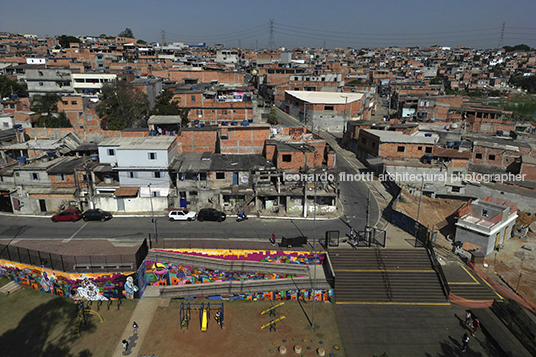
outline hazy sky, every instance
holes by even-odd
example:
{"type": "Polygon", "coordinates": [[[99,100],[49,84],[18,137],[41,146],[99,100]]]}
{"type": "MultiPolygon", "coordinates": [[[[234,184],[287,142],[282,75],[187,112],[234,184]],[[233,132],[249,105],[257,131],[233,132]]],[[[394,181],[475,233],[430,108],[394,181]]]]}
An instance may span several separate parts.
{"type": "Polygon", "coordinates": [[[72,35],[98,36],[102,34],[115,36],[127,27],[132,30],[136,38],[149,42],[162,41],[164,30],[166,42],[180,42],[191,44],[205,42],[209,45],[220,43],[228,47],[257,48],[268,48],[270,37],[269,20],[273,19],[273,39],[276,47],[351,47],[355,48],[401,46],[463,46],[481,48],[496,48],[499,43],[503,22],[505,26],[503,44],[513,46],[522,42],[536,49],[536,0],[414,0],[410,1],[378,0],[340,0],[328,1],[310,0],[188,1],[94,0],[90,1],[68,0],[19,0],[15,1],[4,1],[0,9],[0,31],[16,33],[29,33],[41,36],[72,35]]]}

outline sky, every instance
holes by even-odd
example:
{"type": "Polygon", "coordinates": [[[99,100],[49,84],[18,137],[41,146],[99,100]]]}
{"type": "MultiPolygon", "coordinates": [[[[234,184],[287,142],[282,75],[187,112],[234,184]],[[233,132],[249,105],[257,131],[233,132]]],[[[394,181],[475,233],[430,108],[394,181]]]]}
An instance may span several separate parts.
{"type": "Polygon", "coordinates": [[[329,1],[311,0],[251,0],[247,1],[229,0],[224,1],[138,0],[95,0],[91,1],[69,0],[19,0],[3,2],[0,13],[0,32],[32,34],[40,36],[55,36],[64,35],[83,36],[116,35],[129,27],[136,38],[149,42],[175,42],[189,44],[205,43],[209,45],[222,44],[226,47],[238,47],[250,49],[311,47],[338,48],[370,48],[396,46],[404,47],[415,46],[425,47],[436,45],[449,47],[498,48],[504,23],[503,45],[513,46],[524,43],[536,49],[536,0],[342,0],[329,1]],[[270,37],[270,19],[272,22],[272,37],[270,37]]]}

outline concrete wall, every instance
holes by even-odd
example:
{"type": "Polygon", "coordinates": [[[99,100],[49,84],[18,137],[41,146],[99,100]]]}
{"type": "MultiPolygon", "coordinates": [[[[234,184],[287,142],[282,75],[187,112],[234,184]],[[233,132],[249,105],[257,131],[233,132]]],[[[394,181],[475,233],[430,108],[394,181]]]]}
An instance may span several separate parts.
{"type": "MultiPolygon", "coordinates": [[[[120,150],[116,150],[116,154],[118,166],[124,168],[133,167],[137,168],[142,167],[157,168],[162,168],[167,169],[168,165],[171,155],[169,157],[167,150],[158,150],[154,149],[146,150],[120,150]],[[153,160],[149,159],[149,153],[155,153],[157,157],[153,160]]],[[[100,149],[99,152],[100,155],[100,149]]]]}
{"type": "Polygon", "coordinates": [[[515,221],[506,226],[501,229],[490,236],[486,236],[457,226],[456,229],[455,241],[468,242],[477,245],[481,247],[483,253],[487,255],[493,252],[495,248],[496,235],[500,233],[499,244],[504,244],[506,240],[510,238],[512,233],[513,228],[515,221]],[[509,236],[505,237],[505,234],[506,230],[509,236]]]}
{"type": "Polygon", "coordinates": [[[494,188],[490,186],[480,185],[482,186],[470,185],[466,185],[466,196],[474,197],[478,198],[483,199],[489,196],[496,197],[517,203],[519,211],[527,212],[536,213],[535,197],[532,191],[522,189],[518,189],[519,192],[509,192],[500,188],[494,188]]]}
{"type": "MultiPolygon", "coordinates": [[[[124,212],[142,212],[145,214],[151,213],[151,198],[147,197],[140,197],[128,198],[123,198],[125,208],[124,212]]],[[[114,212],[118,211],[117,198],[112,196],[94,196],[95,207],[100,208],[106,211],[114,212]]],[[[153,210],[156,212],[166,210],[168,207],[168,198],[164,196],[165,197],[152,197],[153,210]]]]}

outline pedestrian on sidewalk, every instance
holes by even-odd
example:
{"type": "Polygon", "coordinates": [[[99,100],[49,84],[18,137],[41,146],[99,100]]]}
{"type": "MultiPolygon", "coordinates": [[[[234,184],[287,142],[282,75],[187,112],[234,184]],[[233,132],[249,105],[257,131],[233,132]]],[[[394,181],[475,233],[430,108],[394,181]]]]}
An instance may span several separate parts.
{"type": "Polygon", "coordinates": [[[272,246],[275,246],[276,239],[275,234],[275,230],[272,234],[272,238],[270,240],[270,244],[271,242],[272,246]]]}
{"type": "Polygon", "coordinates": [[[126,354],[128,351],[129,344],[127,340],[123,340],[122,343],[123,350],[123,354],[126,354]]]}
{"type": "Polygon", "coordinates": [[[469,340],[469,337],[467,333],[464,333],[463,337],[462,335],[462,341],[463,345],[462,348],[462,352],[466,352],[469,340]]]}
{"type": "Polygon", "coordinates": [[[472,325],[472,315],[470,311],[468,310],[466,310],[466,317],[465,322],[466,326],[471,327],[472,325]]]}
{"type": "Polygon", "coordinates": [[[479,327],[479,320],[475,318],[474,320],[473,318],[472,325],[472,333],[471,333],[473,337],[474,337],[479,327]]]}
{"type": "Polygon", "coordinates": [[[133,322],[133,333],[137,333],[138,327],[139,327],[137,323],[135,322],[133,322]]]}

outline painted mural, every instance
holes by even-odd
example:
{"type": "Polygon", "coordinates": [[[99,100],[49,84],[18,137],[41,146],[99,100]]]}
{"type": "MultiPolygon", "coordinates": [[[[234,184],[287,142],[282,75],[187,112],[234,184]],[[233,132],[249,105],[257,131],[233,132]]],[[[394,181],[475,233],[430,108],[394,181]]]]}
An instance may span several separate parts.
{"type": "MultiPolygon", "coordinates": [[[[132,276],[134,272],[124,273],[90,273],[86,274],[66,273],[49,269],[4,260],[0,260],[0,277],[8,278],[20,284],[21,286],[38,290],[51,294],[62,296],[76,300],[116,300],[125,297],[125,285],[127,277],[132,276]]],[[[137,287],[131,289],[136,291],[137,287]]]]}
{"type": "MultiPolygon", "coordinates": [[[[237,281],[292,278],[301,276],[282,274],[251,272],[223,271],[163,262],[150,261],[146,260],[144,273],[147,285],[158,286],[196,284],[237,281]]],[[[155,249],[155,251],[221,259],[226,260],[244,260],[258,262],[285,264],[303,264],[308,265],[321,264],[325,258],[325,254],[318,254],[315,260],[315,255],[309,252],[297,251],[253,250],[197,249],[155,249]]],[[[290,290],[288,291],[275,291],[235,295],[223,295],[204,297],[203,298],[223,300],[301,300],[310,301],[314,299],[320,301],[330,301],[334,294],[333,290],[306,290],[290,290]]]]}
{"type": "MultiPolygon", "coordinates": [[[[314,264],[315,257],[313,253],[301,251],[289,251],[267,250],[240,250],[218,249],[152,249],[152,251],[159,251],[163,252],[184,254],[196,256],[216,258],[228,260],[242,260],[262,262],[286,263],[291,264],[314,264]]],[[[316,264],[321,264],[325,258],[325,254],[320,252],[317,256],[316,264]]]]}

